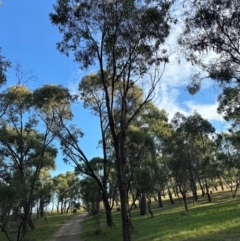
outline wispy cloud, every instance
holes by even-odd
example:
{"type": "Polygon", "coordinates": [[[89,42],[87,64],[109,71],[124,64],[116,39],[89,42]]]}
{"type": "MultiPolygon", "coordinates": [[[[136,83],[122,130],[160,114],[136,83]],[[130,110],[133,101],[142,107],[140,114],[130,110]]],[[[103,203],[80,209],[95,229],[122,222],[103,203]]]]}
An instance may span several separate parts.
{"type": "MultiPolygon", "coordinates": [[[[195,110],[204,118],[210,121],[223,121],[223,119],[217,112],[217,103],[216,99],[217,93],[215,93],[214,100],[216,100],[212,103],[202,103],[200,98],[196,101],[190,101],[184,100],[184,96],[182,92],[187,86],[190,82],[193,75],[200,70],[182,58],[179,63],[179,53],[177,43],[177,38],[182,28],[182,23],[177,23],[179,24],[173,26],[170,36],[166,39],[166,45],[170,52],[172,53],[170,57],[170,62],[167,66],[164,73],[161,81],[156,92],[156,96],[154,99],[154,103],[161,109],[165,109],[169,114],[169,120],[173,117],[176,112],[179,112],[187,116],[193,114],[195,110]],[[179,98],[181,93],[181,99],[179,98]]],[[[206,91],[213,87],[213,81],[208,79],[202,82],[201,91],[206,91]]],[[[209,58],[214,58],[213,54],[209,54],[209,58]]]]}

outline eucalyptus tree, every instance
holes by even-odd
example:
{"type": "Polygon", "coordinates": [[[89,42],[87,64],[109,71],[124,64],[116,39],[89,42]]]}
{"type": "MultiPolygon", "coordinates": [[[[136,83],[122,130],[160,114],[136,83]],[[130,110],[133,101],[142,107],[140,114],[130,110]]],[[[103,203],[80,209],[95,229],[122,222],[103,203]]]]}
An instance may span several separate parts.
{"type": "Polygon", "coordinates": [[[239,113],[240,113],[239,105],[240,101],[239,90],[239,85],[235,86],[233,86],[225,88],[218,98],[218,113],[222,114],[223,118],[231,124],[232,126],[233,131],[238,130],[240,126],[240,117],[239,113]]]}
{"type": "Polygon", "coordinates": [[[130,157],[129,161],[134,178],[133,182],[139,185],[138,191],[143,194],[141,196],[143,199],[146,194],[149,198],[156,190],[158,193],[158,197],[160,206],[162,206],[161,197],[161,191],[165,185],[166,175],[165,171],[161,162],[162,158],[163,138],[169,134],[169,126],[166,112],[164,110],[160,110],[150,101],[146,103],[133,120],[132,124],[127,132],[127,145],[126,152],[130,157]],[[150,181],[146,182],[147,176],[150,181]],[[140,183],[145,184],[141,187],[140,183]],[[137,175],[140,178],[136,178],[137,175]],[[145,175],[142,174],[145,172],[145,175]]]}
{"type": "MultiPolygon", "coordinates": [[[[227,173],[233,172],[233,179],[237,180],[237,184],[236,186],[235,193],[232,195],[235,196],[237,189],[239,185],[239,177],[236,177],[236,173],[238,173],[239,166],[238,162],[240,146],[239,134],[240,124],[239,105],[240,101],[239,90],[239,82],[238,85],[225,88],[218,98],[218,113],[222,114],[223,118],[231,125],[230,132],[227,136],[227,134],[222,135],[221,144],[222,142],[221,148],[222,154],[224,155],[226,160],[232,160],[228,162],[227,161],[229,169],[228,172],[225,172],[225,177],[227,173]],[[230,147],[231,151],[228,151],[230,147]]],[[[227,182],[229,186],[229,181],[227,181],[227,182]]]]}
{"type": "MultiPolygon", "coordinates": [[[[198,179],[201,187],[199,175],[203,174],[205,183],[206,191],[208,197],[209,203],[211,200],[207,176],[207,171],[211,157],[212,149],[210,149],[210,135],[216,131],[208,121],[203,119],[198,113],[194,113],[194,115],[187,117],[184,116],[179,113],[177,113],[172,121],[172,125],[174,130],[173,139],[174,145],[176,150],[174,152],[174,148],[171,148],[173,152],[172,154],[171,167],[174,171],[176,176],[177,182],[181,186],[180,190],[182,194],[184,200],[188,187],[188,182],[193,194],[193,202],[197,200],[196,179],[198,179]]],[[[185,202],[185,207],[187,211],[187,209],[185,202]]]]}
{"type": "MultiPolygon", "coordinates": [[[[83,77],[79,84],[79,93],[80,97],[83,102],[84,108],[89,108],[93,114],[99,118],[99,122],[101,133],[101,138],[98,143],[101,145],[103,152],[103,160],[98,159],[101,163],[102,168],[101,183],[100,187],[102,191],[102,199],[104,204],[107,220],[108,225],[110,228],[113,224],[111,210],[112,208],[109,202],[108,195],[108,181],[111,170],[113,166],[113,162],[114,154],[112,146],[112,141],[110,137],[109,129],[109,125],[107,115],[106,104],[104,90],[101,81],[101,77],[100,73],[96,74],[91,74],[83,77]]],[[[91,160],[92,165],[94,160],[91,160]]],[[[116,182],[114,185],[116,188],[116,182]]],[[[99,181],[96,182],[99,183],[99,181]]]]}
{"type": "Polygon", "coordinates": [[[11,175],[10,168],[6,163],[1,162],[0,187],[0,194],[1,192],[0,199],[0,222],[1,232],[5,233],[8,239],[11,239],[12,235],[11,231],[16,231],[11,229],[11,226],[9,229],[9,224],[8,222],[10,213],[18,208],[19,204],[18,191],[16,180],[13,179],[11,175]],[[6,232],[7,227],[10,231],[6,232]]]}
{"type": "MultiPolygon", "coordinates": [[[[31,208],[33,207],[35,199],[34,193],[41,169],[46,168],[50,169],[55,167],[54,161],[57,153],[57,151],[53,144],[56,135],[51,130],[58,127],[60,119],[64,119],[66,116],[63,112],[61,118],[57,119],[47,114],[47,111],[53,103],[49,97],[50,94],[53,98],[54,93],[48,91],[48,95],[43,96],[39,96],[32,92],[24,86],[14,86],[7,89],[5,92],[1,93],[0,98],[1,103],[9,103],[4,115],[1,119],[0,136],[0,150],[3,160],[11,169],[11,178],[17,180],[19,185],[18,192],[18,198],[19,202],[16,212],[23,210],[23,215],[20,217],[19,226],[15,234],[17,236],[17,240],[21,240],[27,232],[29,226],[34,230],[34,225],[31,219],[31,208]]],[[[54,108],[62,109],[61,102],[57,101],[54,106],[54,108]]],[[[61,88],[59,87],[56,92],[61,92],[61,88]]],[[[4,232],[8,232],[7,228],[4,232]]]]}
{"type": "Polygon", "coordinates": [[[240,144],[239,131],[234,131],[236,132],[228,133],[221,133],[217,141],[219,150],[216,157],[219,163],[220,175],[218,176],[224,180],[228,187],[230,187],[232,197],[235,197],[237,191],[239,187],[240,179],[240,171],[239,173],[240,167],[239,158],[240,148],[240,144]],[[232,189],[235,187],[235,190],[232,189]]]}
{"type": "Polygon", "coordinates": [[[53,181],[48,168],[42,168],[38,177],[38,179],[35,185],[34,195],[36,200],[37,212],[37,219],[40,215],[40,217],[44,217],[44,210],[51,201],[51,200],[53,193],[53,181]]]}
{"type": "Polygon", "coordinates": [[[188,212],[188,208],[187,204],[186,195],[189,188],[189,171],[190,160],[188,154],[189,146],[184,132],[181,126],[186,122],[186,117],[180,114],[181,113],[176,113],[174,117],[171,122],[172,127],[171,134],[169,137],[165,139],[165,150],[167,161],[165,164],[170,171],[174,180],[175,178],[176,185],[180,192],[182,196],[184,203],[185,210],[188,212]]]}
{"type": "MultiPolygon", "coordinates": [[[[103,159],[105,164],[103,166],[103,176],[100,177],[98,174],[99,169],[96,169],[96,163],[89,160],[82,149],[80,145],[80,139],[83,135],[83,132],[78,128],[75,125],[71,124],[70,120],[62,120],[57,127],[52,129],[52,132],[57,136],[60,141],[61,145],[61,149],[64,156],[63,160],[67,163],[74,162],[76,171],[79,174],[88,176],[92,178],[96,181],[100,188],[102,193],[102,198],[105,208],[105,212],[108,226],[113,226],[113,221],[111,211],[111,206],[109,202],[108,195],[108,179],[112,166],[112,156],[110,155],[107,156],[107,159],[103,159]]],[[[58,118],[58,110],[53,110],[54,115],[58,118]]]]}
{"type": "Polygon", "coordinates": [[[127,132],[126,144],[125,151],[128,162],[126,166],[127,184],[128,190],[131,191],[132,197],[132,204],[129,209],[129,214],[133,205],[134,205],[137,198],[139,199],[140,214],[145,216],[147,205],[147,197],[150,201],[151,194],[155,191],[154,190],[156,179],[154,175],[155,171],[155,147],[153,139],[147,132],[147,131],[135,125],[130,125],[127,132]]]}
{"type": "Polygon", "coordinates": [[[55,195],[57,204],[56,203],[57,211],[58,213],[60,208],[61,213],[65,213],[64,212],[68,213],[69,209],[73,210],[75,204],[79,202],[80,196],[80,180],[74,172],[69,172],[69,171],[64,174],[63,173],[53,178],[53,195],[55,195]]]}
{"type": "Polygon", "coordinates": [[[183,51],[186,55],[187,60],[198,66],[203,70],[207,72],[207,76],[201,76],[200,73],[194,76],[192,84],[188,87],[190,92],[194,93],[199,90],[201,83],[201,79],[204,77],[209,77],[222,83],[240,82],[239,70],[240,62],[240,52],[239,41],[240,29],[239,25],[240,17],[239,0],[228,0],[224,1],[214,0],[187,0],[185,3],[185,26],[179,38],[179,43],[182,47],[183,51]],[[215,53],[210,60],[204,57],[207,53],[215,53]]]}
{"type": "Polygon", "coordinates": [[[127,162],[125,156],[124,150],[127,127],[138,111],[151,96],[157,83],[162,76],[153,68],[163,63],[163,68],[168,60],[165,50],[160,51],[161,44],[163,44],[170,31],[170,23],[172,20],[169,14],[169,10],[171,5],[171,1],[140,1],[131,0],[107,1],[87,0],[75,1],[58,0],[54,8],[55,12],[49,15],[53,24],[57,25],[60,31],[63,35],[63,40],[57,44],[58,49],[65,54],[74,53],[75,59],[81,67],[86,68],[95,64],[99,68],[106,106],[108,122],[114,145],[121,205],[123,240],[127,241],[131,240],[130,220],[128,209],[125,166],[127,162]],[[129,92],[139,81],[143,83],[144,87],[147,91],[144,101],[140,104],[138,109],[131,115],[127,116],[128,111],[127,106],[127,97],[129,92]],[[122,81],[120,96],[120,113],[119,128],[117,128],[115,120],[114,104],[116,96],[116,87],[122,81]],[[111,75],[107,78],[105,70],[111,75]],[[148,79],[145,75],[149,73],[148,79]]]}
{"type": "Polygon", "coordinates": [[[67,198],[67,193],[68,187],[66,178],[65,174],[59,174],[59,175],[53,178],[54,194],[56,198],[56,204],[57,212],[59,212],[59,208],[62,214],[64,211],[64,202],[67,198]]]}
{"type": "MultiPolygon", "coordinates": [[[[184,127],[185,131],[190,142],[190,144],[193,150],[195,149],[195,151],[190,154],[192,159],[195,160],[195,165],[199,165],[201,163],[203,164],[205,180],[206,190],[206,192],[208,196],[209,201],[211,201],[207,182],[207,168],[206,168],[209,161],[210,155],[210,150],[208,145],[207,147],[208,140],[208,136],[209,136],[215,133],[215,129],[211,124],[211,123],[204,119],[197,113],[195,112],[192,116],[188,117],[184,127]],[[198,152],[196,151],[199,150],[203,153],[202,154],[198,152]]],[[[196,191],[194,181],[192,174],[192,169],[193,167],[191,163],[189,171],[190,172],[191,178],[190,183],[191,181],[192,191],[193,189],[196,196],[196,191]]]]}
{"type": "Polygon", "coordinates": [[[80,195],[83,202],[82,206],[91,214],[94,216],[98,216],[101,208],[100,207],[100,203],[102,200],[102,195],[101,190],[99,186],[93,178],[89,177],[84,177],[86,178],[81,179],[80,183],[81,187],[80,191],[80,195]]]}
{"type": "Polygon", "coordinates": [[[67,172],[66,175],[67,183],[69,188],[68,189],[68,207],[67,205],[66,210],[67,214],[69,210],[73,211],[73,208],[77,205],[75,204],[79,203],[80,197],[80,188],[81,188],[80,184],[80,180],[76,173],[72,172],[67,172]]]}
{"type": "Polygon", "coordinates": [[[153,139],[155,147],[155,160],[159,164],[155,168],[156,182],[154,187],[158,194],[159,207],[164,207],[161,198],[162,194],[160,193],[164,192],[165,187],[167,187],[170,201],[173,205],[174,201],[171,194],[170,187],[171,174],[169,169],[167,165],[168,159],[167,153],[165,151],[166,145],[166,141],[171,135],[171,127],[168,121],[168,115],[165,110],[159,110],[152,102],[148,102],[141,112],[142,120],[143,120],[142,124],[147,131],[153,139]]]}

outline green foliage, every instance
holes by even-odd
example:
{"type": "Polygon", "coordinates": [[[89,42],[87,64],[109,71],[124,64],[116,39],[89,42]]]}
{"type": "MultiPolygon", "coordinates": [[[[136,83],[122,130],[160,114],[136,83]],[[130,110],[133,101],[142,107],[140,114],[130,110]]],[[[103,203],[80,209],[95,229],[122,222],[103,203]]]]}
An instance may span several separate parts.
{"type": "Polygon", "coordinates": [[[89,213],[90,213],[94,216],[96,216],[99,214],[100,210],[100,202],[102,199],[102,195],[101,190],[95,180],[89,177],[86,177],[80,181],[81,190],[80,188],[81,199],[83,200],[83,205],[89,213]]]}
{"type": "Polygon", "coordinates": [[[53,191],[56,203],[57,208],[58,212],[60,207],[61,213],[66,212],[73,209],[76,204],[79,203],[80,193],[80,181],[76,174],[68,171],[66,174],[60,174],[57,176],[53,178],[53,191]]]}
{"type": "Polygon", "coordinates": [[[70,94],[68,89],[61,86],[53,85],[43,85],[45,86],[36,89],[33,93],[33,99],[34,105],[38,108],[43,112],[50,116],[55,114],[56,115],[55,119],[60,118],[71,119],[72,117],[71,107],[70,107],[72,100],[72,98],[70,94]]]}
{"type": "Polygon", "coordinates": [[[73,51],[75,55],[75,59],[85,68],[95,63],[96,59],[102,58],[102,54],[106,56],[107,65],[111,67],[114,57],[117,61],[117,68],[125,68],[121,61],[128,58],[131,51],[134,49],[134,53],[130,61],[134,60],[132,67],[140,74],[146,71],[147,62],[157,62],[163,59],[153,57],[155,52],[164,41],[166,37],[169,33],[170,27],[169,23],[171,19],[168,12],[172,1],[161,1],[157,4],[152,6],[147,2],[140,4],[136,1],[120,1],[115,4],[111,2],[91,0],[85,1],[73,1],[59,0],[54,7],[55,12],[50,14],[51,22],[57,26],[63,35],[63,40],[57,44],[58,49],[62,52],[68,55],[69,51],[73,51]],[[99,36],[101,36],[101,42],[99,42],[99,36]],[[114,48],[114,56],[112,51],[114,48]]]}
{"type": "MultiPolygon", "coordinates": [[[[0,49],[0,86],[6,83],[7,78],[6,77],[6,72],[7,70],[11,65],[9,60],[5,60],[7,59],[5,57],[1,55],[1,47],[0,49]]],[[[1,6],[1,2],[0,4],[1,6]]]]}
{"type": "Polygon", "coordinates": [[[239,66],[240,62],[239,45],[239,39],[238,37],[240,33],[239,21],[240,12],[237,1],[225,0],[227,1],[209,0],[198,0],[194,1],[189,1],[184,5],[185,25],[178,41],[182,48],[182,50],[185,54],[187,60],[196,65],[203,71],[201,71],[193,77],[193,81],[189,88],[190,93],[194,93],[198,91],[200,87],[202,78],[209,77],[221,83],[226,83],[239,82],[239,66]],[[214,52],[215,54],[211,61],[203,56],[209,52],[214,52]],[[206,76],[204,76],[203,72],[208,73],[206,76]]]}
{"type": "Polygon", "coordinates": [[[239,86],[234,86],[236,87],[229,87],[224,89],[222,94],[219,95],[218,100],[219,104],[218,109],[218,113],[221,113],[226,121],[230,121],[230,122],[234,123],[234,126],[238,126],[240,123],[240,115],[239,117],[240,110],[239,105],[240,101],[239,92],[239,86]]]}
{"type": "MultiPolygon", "coordinates": [[[[0,98],[1,103],[6,107],[4,114],[1,118],[0,139],[0,153],[3,164],[5,176],[4,183],[10,191],[14,189],[16,194],[12,199],[7,210],[5,206],[1,206],[2,217],[1,224],[6,227],[3,231],[19,240],[27,233],[29,225],[34,230],[34,225],[31,220],[30,210],[35,206],[40,194],[40,190],[36,190],[40,182],[39,177],[42,168],[48,169],[55,168],[55,158],[57,154],[57,150],[52,144],[55,136],[50,132],[49,125],[40,113],[44,114],[38,109],[39,115],[36,115],[36,105],[34,107],[33,94],[26,86],[18,85],[9,88],[5,91],[1,93],[0,98]],[[42,130],[39,133],[38,129],[42,130]]],[[[49,194],[45,196],[45,203],[49,202],[49,194]]],[[[4,200],[8,200],[8,193],[5,193],[4,200]]],[[[42,209],[44,205],[42,202],[42,209]]]]}

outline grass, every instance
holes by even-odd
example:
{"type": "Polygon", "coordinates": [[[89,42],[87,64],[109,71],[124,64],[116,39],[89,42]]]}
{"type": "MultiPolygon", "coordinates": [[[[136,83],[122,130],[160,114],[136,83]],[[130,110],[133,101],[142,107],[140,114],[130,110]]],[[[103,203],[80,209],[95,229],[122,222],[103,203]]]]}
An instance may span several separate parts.
{"type": "MultiPolygon", "coordinates": [[[[47,241],[50,237],[54,235],[54,234],[59,228],[59,227],[75,214],[70,213],[68,214],[64,213],[64,214],[55,213],[51,213],[47,215],[47,220],[46,222],[44,218],[41,218],[37,220],[35,216],[33,216],[33,221],[35,225],[36,229],[32,231],[32,230],[29,231],[27,235],[25,240],[32,241],[47,241]]],[[[0,240],[3,241],[8,241],[7,237],[2,233],[0,231],[0,240]]]]}
{"type": "MultiPolygon", "coordinates": [[[[164,200],[164,208],[158,208],[156,203],[152,203],[154,216],[152,219],[150,215],[140,216],[138,209],[132,211],[132,222],[135,230],[132,235],[132,241],[198,241],[240,241],[240,202],[239,198],[230,198],[229,191],[224,192],[217,192],[212,194],[212,203],[207,203],[207,197],[202,198],[193,206],[189,198],[189,213],[185,213],[183,203],[181,204],[176,200],[174,205],[170,205],[168,200],[164,200]]],[[[96,221],[91,218],[86,219],[83,224],[83,231],[81,236],[84,241],[122,241],[120,214],[114,210],[113,215],[115,227],[108,229],[105,227],[103,234],[96,235],[96,221]]],[[[101,221],[102,225],[105,225],[104,215],[101,221]]]]}

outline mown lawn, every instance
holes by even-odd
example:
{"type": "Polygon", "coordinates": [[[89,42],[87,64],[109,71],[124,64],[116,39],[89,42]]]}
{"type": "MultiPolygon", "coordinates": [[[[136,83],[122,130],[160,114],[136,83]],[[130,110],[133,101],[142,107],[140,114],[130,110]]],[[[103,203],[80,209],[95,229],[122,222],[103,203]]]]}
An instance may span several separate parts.
{"type": "MultiPolygon", "coordinates": [[[[230,191],[212,193],[212,203],[207,203],[207,197],[201,198],[194,207],[189,198],[189,213],[185,214],[183,203],[181,205],[177,199],[174,205],[169,205],[169,200],[164,200],[164,208],[158,208],[156,203],[152,203],[154,216],[152,219],[150,215],[142,216],[139,215],[139,210],[137,209],[132,211],[132,220],[135,230],[132,235],[132,240],[135,241],[240,241],[240,200],[238,197],[234,199],[230,197],[230,191]]],[[[108,229],[105,223],[104,215],[101,219],[100,226],[100,234],[96,234],[97,227],[96,220],[90,218],[86,219],[83,225],[83,231],[81,236],[84,241],[122,241],[120,215],[118,212],[113,212],[113,216],[115,225],[112,229],[108,229]]]]}
{"type": "MultiPolygon", "coordinates": [[[[51,213],[47,215],[47,220],[46,222],[44,218],[41,218],[37,220],[35,216],[33,216],[33,219],[36,229],[32,231],[30,230],[25,239],[25,240],[30,241],[46,241],[58,230],[61,225],[74,215],[77,215],[71,213],[67,214],[51,213]]],[[[4,234],[0,232],[0,241],[8,241],[8,240],[4,234]]]]}

